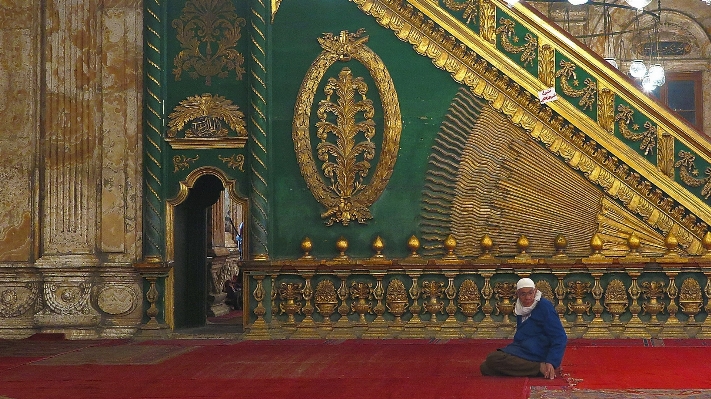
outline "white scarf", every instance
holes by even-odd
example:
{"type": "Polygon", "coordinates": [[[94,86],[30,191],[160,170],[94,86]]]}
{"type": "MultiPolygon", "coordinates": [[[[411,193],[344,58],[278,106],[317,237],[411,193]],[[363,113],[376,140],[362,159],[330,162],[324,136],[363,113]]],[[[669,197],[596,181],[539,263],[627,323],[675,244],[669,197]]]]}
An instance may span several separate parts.
{"type": "Polygon", "coordinates": [[[517,299],[515,306],[515,314],[522,317],[521,322],[523,322],[529,317],[531,312],[536,306],[540,300],[542,295],[540,291],[536,291],[535,300],[531,306],[525,307],[521,304],[520,299],[517,299]]]}

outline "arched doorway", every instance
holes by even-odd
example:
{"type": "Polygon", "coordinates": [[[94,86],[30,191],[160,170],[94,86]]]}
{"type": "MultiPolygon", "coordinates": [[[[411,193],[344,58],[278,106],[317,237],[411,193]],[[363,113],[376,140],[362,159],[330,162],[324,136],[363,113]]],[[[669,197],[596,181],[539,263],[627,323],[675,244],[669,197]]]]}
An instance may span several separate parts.
{"type": "Polygon", "coordinates": [[[228,313],[232,307],[225,303],[226,295],[222,291],[225,281],[238,272],[237,262],[246,254],[241,253],[246,248],[244,231],[235,226],[243,226],[246,219],[246,200],[236,194],[234,181],[226,179],[221,171],[211,168],[204,168],[193,172],[181,185],[180,193],[175,199],[168,201],[168,231],[172,233],[167,252],[172,265],[166,295],[166,321],[173,330],[183,330],[206,326],[208,318],[228,313]]]}

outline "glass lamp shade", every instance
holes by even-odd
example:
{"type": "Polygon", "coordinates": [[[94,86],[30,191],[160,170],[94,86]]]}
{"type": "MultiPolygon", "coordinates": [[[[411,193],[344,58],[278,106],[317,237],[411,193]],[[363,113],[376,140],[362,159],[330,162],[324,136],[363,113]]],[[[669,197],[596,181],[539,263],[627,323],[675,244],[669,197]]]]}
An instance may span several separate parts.
{"type": "Polygon", "coordinates": [[[569,3],[573,5],[580,5],[584,4],[588,2],[588,0],[568,0],[569,3]]]}
{"type": "Polygon", "coordinates": [[[644,77],[647,71],[647,69],[643,62],[644,61],[637,59],[639,60],[633,60],[631,64],[630,63],[630,67],[629,71],[631,76],[635,78],[640,78],[644,77]]]}
{"type": "Polygon", "coordinates": [[[649,74],[646,74],[642,80],[642,87],[645,92],[650,92],[654,90],[657,86],[652,79],[649,74]]]}
{"type": "Polygon", "coordinates": [[[630,6],[638,9],[642,9],[651,3],[651,0],[625,0],[630,6]]]}
{"type": "Polygon", "coordinates": [[[615,58],[613,57],[608,57],[603,59],[606,61],[615,68],[619,68],[618,64],[617,63],[615,58]]]}
{"type": "Polygon", "coordinates": [[[653,83],[657,86],[662,86],[665,81],[665,77],[664,68],[659,64],[655,64],[649,68],[648,74],[653,83]]]}

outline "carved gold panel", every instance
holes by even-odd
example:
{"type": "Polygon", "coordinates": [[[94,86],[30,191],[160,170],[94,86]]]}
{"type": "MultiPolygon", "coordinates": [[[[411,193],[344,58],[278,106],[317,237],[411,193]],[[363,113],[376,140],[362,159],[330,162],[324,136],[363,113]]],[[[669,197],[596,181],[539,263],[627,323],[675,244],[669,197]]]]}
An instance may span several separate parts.
{"type": "Polygon", "coordinates": [[[328,33],[318,39],[323,50],[313,62],[303,79],[295,104],[292,136],[295,150],[301,173],[313,195],[326,209],[321,215],[328,225],[335,223],[347,225],[352,221],[363,223],[372,217],[369,207],[376,201],[387,185],[396,160],[402,125],[399,103],[393,82],[382,60],[364,44],[369,40],[362,29],[355,33],[343,31],[338,35],[328,33]],[[376,131],[376,123],[373,119],[375,107],[367,97],[368,87],[366,81],[361,77],[354,76],[349,67],[343,67],[336,77],[325,78],[326,71],[337,62],[347,62],[352,60],[358,61],[368,70],[374,81],[382,102],[383,116],[383,132],[376,131]],[[380,133],[382,137],[379,160],[372,175],[370,169],[377,150],[377,140],[372,140],[380,133]],[[319,85],[326,78],[324,90],[326,98],[315,106],[314,101],[319,85]],[[319,120],[314,126],[310,126],[311,111],[316,111],[319,120]],[[317,142],[315,152],[312,147],[312,141],[317,142]],[[316,134],[310,133],[313,127],[316,134]]]}

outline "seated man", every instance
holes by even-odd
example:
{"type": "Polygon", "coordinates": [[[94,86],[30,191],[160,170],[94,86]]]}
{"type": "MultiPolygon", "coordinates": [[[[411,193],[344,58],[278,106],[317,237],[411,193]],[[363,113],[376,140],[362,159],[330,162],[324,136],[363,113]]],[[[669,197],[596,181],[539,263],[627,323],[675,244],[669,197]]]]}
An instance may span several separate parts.
{"type": "Polygon", "coordinates": [[[517,284],[517,299],[514,311],[517,317],[517,328],[512,343],[505,347],[490,353],[480,367],[482,375],[534,376],[542,376],[549,379],[555,378],[556,372],[562,361],[567,342],[567,337],[565,331],[552,303],[546,299],[541,297],[541,293],[537,290],[533,281],[528,278],[521,278],[517,284]]]}

